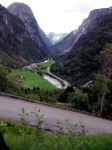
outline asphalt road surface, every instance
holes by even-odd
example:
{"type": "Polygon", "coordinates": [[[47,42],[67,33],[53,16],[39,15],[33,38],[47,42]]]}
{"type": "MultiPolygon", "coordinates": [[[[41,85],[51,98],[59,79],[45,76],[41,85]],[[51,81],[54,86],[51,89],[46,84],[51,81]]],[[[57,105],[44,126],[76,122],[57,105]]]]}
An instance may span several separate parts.
{"type": "MultiPolygon", "coordinates": [[[[85,126],[85,130],[87,134],[92,134],[101,132],[105,132],[112,133],[112,121],[100,118],[99,118],[84,114],[79,114],[79,113],[67,110],[58,108],[45,105],[41,104],[34,103],[16,99],[3,96],[0,96],[0,118],[8,119],[12,119],[16,121],[20,121],[20,116],[17,114],[20,114],[20,110],[19,109],[24,107],[26,112],[27,112],[30,114],[29,119],[29,124],[34,125],[34,120],[35,120],[34,116],[29,113],[34,110],[35,107],[38,109],[36,110],[40,109],[40,115],[44,114],[44,119],[45,117],[46,121],[44,128],[48,129],[52,131],[54,131],[58,130],[58,128],[56,122],[58,120],[62,120],[60,121],[64,122],[66,118],[68,118],[70,119],[70,123],[73,124],[77,123],[80,119],[85,126]]],[[[63,125],[63,126],[67,124],[63,123],[63,125]]]]}

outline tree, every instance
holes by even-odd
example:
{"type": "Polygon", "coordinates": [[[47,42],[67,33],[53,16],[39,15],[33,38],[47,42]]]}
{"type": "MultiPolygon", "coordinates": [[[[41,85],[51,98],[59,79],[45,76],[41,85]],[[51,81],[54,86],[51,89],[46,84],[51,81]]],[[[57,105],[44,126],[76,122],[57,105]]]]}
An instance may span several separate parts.
{"type": "Polygon", "coordinates": [[[104,76],[103,86],[102,90],[101,101],[100,116],[102,115],[104,101],[107,90],[107,84],[112,74],[112,45],[107,45],[105,50],[103,51],[101,51],[100,56],[100,60],[102,64],[102,68],[101,71],[104,76]]]}
{"type": "Polygon", "coordinates": [[[103,109],[102,115],[105,117],[107,117],[112,120],[112,80],[109,80],[107,93],[106,94],[105,99],[106,99],[104,104],[103,109]]]}
{"type": "Polygon", "coordinates": [[[6,68],[2,65],[0,65],[0,90],[1,92],[5,92],[7,87],[8,82],[7,77],[8,72],[6,68]]]}
{"type": "Polygon", "coordinates": [[[73,87],[74,86],[68,86],[63,93],[59,96],[58,100],[62,102],[63,103],[65,103],[65,108],[66,106],[66,102],[67,104],[69,94],[75,91],[73,87]]]}
{"type": "Polygon", "coordinates": [[[107,90],[107,79],[105,75],[105,74],[98,73],[96,76],[96,77],[93,88],[92,89],[92,94],[94,101],[93,102],[93,106],[95,106],[94,110],[95,108],[95,110],[99,109],[99,106],[100,108],[99,115],[101,115],[103,106],[103,104],[105,96],[106,93],[105,93],[107,90]],[[99,105],[100,103],[100,106],[99,105]]]}

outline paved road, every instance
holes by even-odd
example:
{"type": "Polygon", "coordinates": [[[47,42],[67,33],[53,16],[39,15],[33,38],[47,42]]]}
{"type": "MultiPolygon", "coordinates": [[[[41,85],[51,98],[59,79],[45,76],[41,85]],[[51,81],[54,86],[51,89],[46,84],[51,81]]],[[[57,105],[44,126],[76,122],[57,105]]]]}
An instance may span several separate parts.
{"type": "MultiPolygon", "coordinates": [[[[83,114],[78,115],[80,114],[79,113],[54,107],[44,105],[35,103],[27,102],[22,100],[18,100],[13,98],[3,97],[5,96],[0,96],[0,118],[11,119],[16,120],[14,121],[18,121],[20,120],[18,114],[20,113],[19,108],[25,107],[26,112],[30,113],[35,107],[41,111],[40,114],[44,114],[45,119],[47,120],[45,128],[49,129],[54,131],[57,130],[56,125],[56,120],[60,120],[64,121],[66,117],[70,119],[70,123],[74,124],[78,121],[79,117],[79,115],[82,121],[85,126],[85,130],[88,131],[89,134],[93,133],[104,132],[111,132],[112,134],[112,121],[91,116],[83,114]]],[[[29,118],[29,123],[32,124],[33,124],[34,118],[31,114],[29,118]]]]}

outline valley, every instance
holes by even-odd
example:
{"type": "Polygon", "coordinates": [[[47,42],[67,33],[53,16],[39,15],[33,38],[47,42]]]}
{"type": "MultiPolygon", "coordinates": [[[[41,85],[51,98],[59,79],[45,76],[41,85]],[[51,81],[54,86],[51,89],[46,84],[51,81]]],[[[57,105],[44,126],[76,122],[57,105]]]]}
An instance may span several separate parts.
{"type": "MultiPolygon", "coordinates": [[[[76,30],[75,29],[69,33],[57,34],[53,32],[46,34],[39,25],[32,10],[27,4],[16,2],[14,2],[6,8],[0,4],[0,133],[3,133],[4,137],[12,148],[14,144],[11,145],[11,140],[17,138],[17,144],[23,148],[14,148],[14,150],[19,149],[23,150],[30,149],[28,145],[30,142],[31,146],[31,149],[40,149],[59,150],[90,149],[96,150],[97,149],[112,149],[112,79],[112,7],[91,10],[88,16],[76,30]],[[84,141],[88,134],[91,135],[90,139],[92,139],[92,134],[96,134],[98,138],[99,133],[102,134],[99,141],[95,138],[91,143],[90,140],[84,141]],[[103,132],[105,137],[108,133],[111,136],[103,138],[103,132]],[[75,141],[81,138],[81,143],[75,141]],[[69,127],[69,131],[67,132],[67,127],[69,127]],[[9,143],[9,137],[12,137],[9,143]],[[6,126],[4,122],[8,122],[6,126]],[[103,142],[107,139],[107,143],[103,142]],[[69,147],[65,147],[67,143],[69,147]],[[24,148],[25,145],[28,148],[24,148]],[[30,138],[34,140],[29,140],[30,138]]],[[[44,20],[46,25],[48,20],[44,20]]],[[[50,23],[52,26],[52,18],[50,23]]],[[[61,22],[57,22],[59,26],[61,22]]],[[[76,22],[72,17],[74,23],[76,22]]]]}
{"type": "Polygon", "coordinates": [[[67,81],[63,81],[63,80],[57,77],[52,74],[51,73],[49,70],[51,65],[55,63],[53,60],[46,60],[46,61],[38,63],[34,63],[28,66],[23,67],[19,69],[14,69],[10,71],[12,72],[8,75],[12,78],[14,78],[20,80],[20,84],[25,88],[31,88],[31,90],[34,86],[44,90],[51,90],[56,89],[56,87],[60,89],[65,88],[69,85],[68,84],[67,81]],[[67,84],[65,86],[61,86],[65,83],[67,84]]]}
{"type": "MultiPolygon", "coordinates": [[[[73,31],[64,37],[59,43],[52,45],[43,31],[39,26],[30,7],[25,4],[21,3],[13,3],[6,9],[0,5],[1,17],[1,31],[7,31],[4,36],[4,32],[1,32],[0,40],[1,48],[1,53],[0,57],[1,65],[1,82],[0,91],[22,96],[28,98],[39,101],[51,103],[55,104],[57,103],[82,111],[86,111],[95,114],[95,115],[105,117],[112,120],[111,95],[112,90],[111,77],[111,59],[112,27],[111,29],[112,19],[112,9],[110,6],[109,8],[92,10],[89,15],[82,23],[78,28],[79,29],[73,31]],[[55,64],[52,59],[52,57],[55,61],[55,64]],[[106,75],[109,73],[109,76],[106,75]],[[45,60],[49,59],[49,61],[45,60]]],[[[52,32],[50,36],[56,36],[52,32]]],[[[57,36],[63,36],[62,34],[57,36]]]]}

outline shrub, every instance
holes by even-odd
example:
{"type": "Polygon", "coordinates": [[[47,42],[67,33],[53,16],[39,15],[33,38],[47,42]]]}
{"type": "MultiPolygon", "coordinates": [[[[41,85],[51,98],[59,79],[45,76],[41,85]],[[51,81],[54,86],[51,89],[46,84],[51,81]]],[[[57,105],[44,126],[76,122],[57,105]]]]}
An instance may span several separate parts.
{"type": "Polygon", "coordinates": [[[82,92],[78,90],[78,91],[75,92],[70,94],[68,98],[71,103],[73,108],[81,110],[86,110],[86,111],[90,110],[89,99],[87,94],[86,93],[82,93],[82,92]]]}

